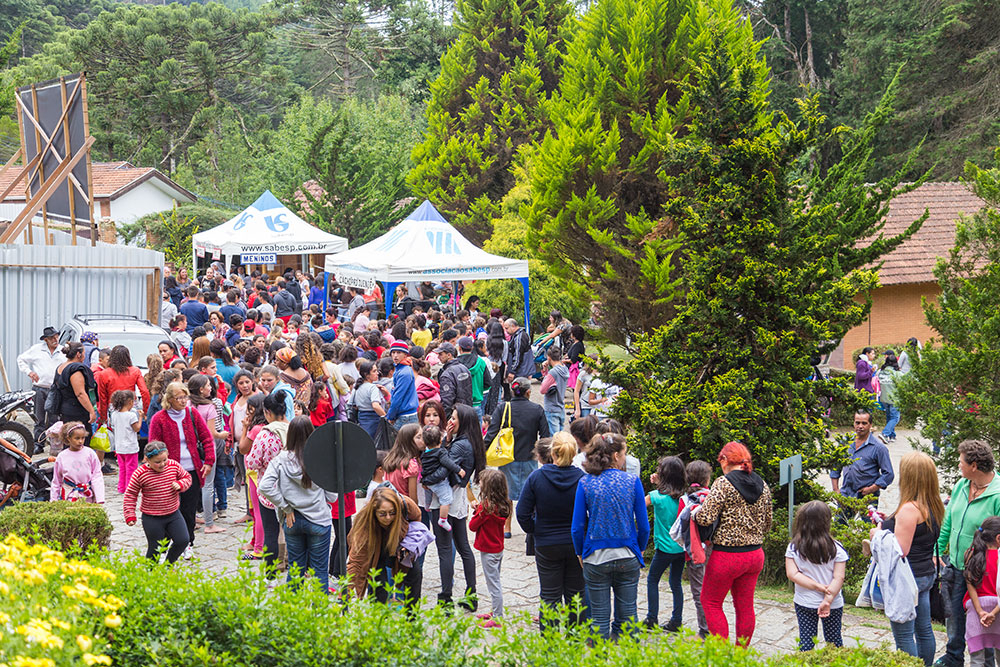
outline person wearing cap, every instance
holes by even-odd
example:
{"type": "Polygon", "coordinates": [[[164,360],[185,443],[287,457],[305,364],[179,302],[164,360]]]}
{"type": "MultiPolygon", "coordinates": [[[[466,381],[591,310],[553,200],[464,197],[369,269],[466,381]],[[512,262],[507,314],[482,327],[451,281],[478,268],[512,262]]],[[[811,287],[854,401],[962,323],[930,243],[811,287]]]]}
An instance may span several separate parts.
{"type": "Polygon", "coordinates": [[[66,361],[66,357],[58,347],[58,331],[50,326],[45,326],[38,342],[17,357],[16,361],[19,369],[30,378],[34,392],[34,415],[35,421],[34,436],[36,443],[49,425],[48,416],[45,411],[45,403],[58,367],[66,361]]]}
{"type": "MultiPolygon", "coordinates": [[[[534,447],[538,439],[550,437],[550,432],[545,413],[542,406],[529,400],[531,383],[529,378],[521,376],[514,379],[511,383],[511,401],[499,403],[493,413],[489,427],[484,437],[485,444],[488,449],[502,428],[508,425],[513,429],[514,443],[513,453],[514,461],[499,468],[507,478],[509,499],[514,502],[518,500],[527,477],[538,467],[534,455],[534,447]],[[508,404],[510,408],[509,422],[503,417],[508,404]]],[[[510,531],[510,516],[505,525],[505,535],[509,540],[510,531]]]]}
{"type": "Polygon", "coordinates": [[[440,388],[440,398],[446,414],[450,415],[456,404],[472,405],[472,379],[469,370],[462,362],[457,359],[457,350],[453,344],[447,342],[441,344],[435,349],[442,364],[438,374],[438,381],[440,388]]]}
{"type": "Polygon", "coordinates": [[[395,340],[390,347],[390,354],[395,367],[393,378],[393,387],[390,396],[390,407],[385,416],[398,429],[405,425],[418,422],[417,413],[419,401],[407,343],[402,340],[395,340]]]}
{"type": "Polygon", "coordinates": [[[472,399],[472,406],[482,421],[483,415],[482,403],[485,393],[491,387],[490,375],[488,371],[486,362],[475,350],[475,340],[469,336],[463,336],[458,341],[458,347],[461,354],[458,359],[469,371],[471,377],[472,399]]]}

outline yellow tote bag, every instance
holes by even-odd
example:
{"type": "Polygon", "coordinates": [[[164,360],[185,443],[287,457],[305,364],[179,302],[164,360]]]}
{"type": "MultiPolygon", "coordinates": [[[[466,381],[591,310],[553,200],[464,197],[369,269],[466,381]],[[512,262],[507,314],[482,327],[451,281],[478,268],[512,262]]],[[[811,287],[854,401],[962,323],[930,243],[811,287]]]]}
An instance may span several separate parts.
{"type": "Polygon", "coordinates": [[[501,421],[501,428],[487,451],[486,457],[487,465],[491,466],[498,467],[508,464],[514,461],[513,449],[514,449],[514,437],[513,430],[511,426],[510,409],[510,403],[508,402],[505,407],[504,414],[501,421]]]}

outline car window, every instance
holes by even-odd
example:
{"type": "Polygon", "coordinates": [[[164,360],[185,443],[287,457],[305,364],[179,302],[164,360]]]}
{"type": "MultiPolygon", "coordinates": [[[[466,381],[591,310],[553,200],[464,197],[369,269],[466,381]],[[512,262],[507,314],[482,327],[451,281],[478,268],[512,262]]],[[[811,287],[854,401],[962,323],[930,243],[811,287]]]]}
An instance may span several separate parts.
{"type": "Polygon", "coordinates": [[[99,334],[100,346],[104,348],[112,348],[118,345],[123,345],[129,349],[130,354],[133,365],[143,369],[147,368],[146,358],[149,354],[158,354],[157,348],[159,343],[166,336],[162,335],[145,335],[133,333],[110,332],[99,334]]]}

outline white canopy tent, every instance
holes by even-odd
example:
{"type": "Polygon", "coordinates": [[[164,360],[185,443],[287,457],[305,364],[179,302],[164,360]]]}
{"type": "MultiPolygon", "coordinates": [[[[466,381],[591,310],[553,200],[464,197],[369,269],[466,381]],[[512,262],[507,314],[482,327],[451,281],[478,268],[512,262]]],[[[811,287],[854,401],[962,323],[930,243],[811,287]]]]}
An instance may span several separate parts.
{"type": "MultiPolygon", "coordinates": [[[[194,263],[199,254],[211,253],[217,259],[224,255],[227,271],[232,265],[232,257],[237,255],[247,260],[269,259],[278,255],[302,255],[336,253],[346,250],[349,244],[345,238],[325,232],[308,223],[284,206],[268,189],[252,204],[242,212],[221,225],[193,235],[194,263]]],[[[240,261],[247,264],[273,264],[273,261],[240,261]]]]}
{"type": "Polygon", "coordinates": [[[527,260],[512,259],[490,254],[472,244],[444,219],[429,201],[424,201],[413,213],[382,236],[363,245],[340,253],[327,256],[325,266],[327,282],[330,274],[342,285],[372,290],[376,281],[383,283],[386,312],[391,312],[394,292],[399,284],[414,281],[456,281],[509,278],[519,280],[523,290],[526,329],[530,319],[529,300],[529,269],[527,260]]]}

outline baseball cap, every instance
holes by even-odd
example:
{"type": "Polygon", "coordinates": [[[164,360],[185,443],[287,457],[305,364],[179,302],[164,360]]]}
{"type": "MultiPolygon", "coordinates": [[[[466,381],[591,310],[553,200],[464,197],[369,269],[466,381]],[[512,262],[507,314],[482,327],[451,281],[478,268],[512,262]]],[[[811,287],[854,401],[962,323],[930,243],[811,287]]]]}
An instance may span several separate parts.
{"type": "Polygon", "coordinates": [[[457,356],[457,351],[454,345],[450,343],[446,342],[439,345],[436,349],[439,353],[443,352],[447,352],[453,356],[457,356]]]}
{"type": "Polygon", "coordinates": [[[472,337],[464,336],[459,338],[457,342],[460,349],[468,351],[474,349],[474,342],[472,337]]]}

